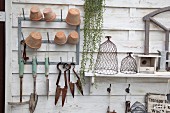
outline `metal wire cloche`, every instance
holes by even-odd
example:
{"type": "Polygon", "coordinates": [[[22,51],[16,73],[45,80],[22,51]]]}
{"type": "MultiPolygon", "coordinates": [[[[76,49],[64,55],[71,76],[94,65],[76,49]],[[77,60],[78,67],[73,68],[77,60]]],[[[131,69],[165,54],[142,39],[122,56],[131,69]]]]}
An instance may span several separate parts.
{"type": "Polygon", "coordinates": [[[95,73],[104,74],[117,74],[118,72],[118,64],[117,53],[117,49],[116,45],[112,42],[110,40],[111,36],[106,36],[106,37],[108,40],[101,44],[99,48],[99,52],[98,53],[96,62],[94,70],[95,73]]]}
{"type": "Polygon", "coordinates": [[[127,54],[129,55],[123,59],[122,59],[121,63],[120,72],[127,74],[133,74],[137,73],[137,65],[136,61],[131,55],[132,53],[131,52],[127,54]]]}

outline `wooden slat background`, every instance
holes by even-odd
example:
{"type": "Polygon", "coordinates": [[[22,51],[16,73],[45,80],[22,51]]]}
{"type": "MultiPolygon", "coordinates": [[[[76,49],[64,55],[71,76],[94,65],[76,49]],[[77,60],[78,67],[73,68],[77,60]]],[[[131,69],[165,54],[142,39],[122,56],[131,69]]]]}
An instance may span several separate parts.
{"type": "MultiPolygon", "coordinates": [[[[78,93],[76,89],[74,100],[71,96],[69,90],[68,93],[67,100],[64,107],[61,107],[61,101],[54,107],[54,97],[56,85],[55,84],[57,77],[58,73],[55,66],[50,66],[50,73],[49,77],[50,81],[50,96],[48,100],[45,95],[46,93],[45,85],[44,66],[38,66],[37,88],[37,92],[39,96],[39,100],[36,108],[35,113],[69,113],[90,113],[94,112],[101,113],[105,113],[110,99],[110,106],[111,110],[115,109],[117,113],[123,113],[125,110],[125,101],[130,100],[132,104],[137,101],[145,103],[144,97],[146,93],[165,93],[167,83],[167,79],[159,78],[113,78],[98,77],[95,79],[96,84],[91,87],[90,78],[86,77],[86,84],[84,87],[84,96],[81,96],[79,92],[78,93]],[[106,90],[109,86],[109,84],[112,84],[112,90],[110,98],[106,90]],[[125,90],[128,86],[129,83],[131,85],[130,90],[130,94],[126,94],[125,90]]],[[[122,59],[127,55],[126,52],[133,52],[137,54],[142,54],[144,50],[144,23],[142,17],[149,13],[158,9],[159,8],[166,7],[170,5],[170,1],[168,0],[106,0],[106,9],[104,13],[104,19],[103,36],[102,41],[103,43],[106,39],[103,37],[107,35],[112,35],[112,41],[116,44],[118,52],[119,67],[122,59]]],[[[84,14],[83,9],[84,0],[16,0],[12,0],[12,38],[11,36],[12,43],[12,60],[11,65],[13,74],[10,82],[11,86],[12,101],[19,101],[19,89],[18,66],[18,37],[17,30],[18,22],[17,18],[22,16],[22,8],[24,8],[26,16],[29,16],[29,11],[32,5],[38,5],[42,12],[45,7],[51,7],[56,14],[57,14],[57,18],[60,18],[60,9],[64,10],[63,11],[63,17],[65,20],[69,7],[74,6],[81,11],[81,19],[80,56],[82,51],[83,41],[83,18],[84,14]]],[[[39,23],[31,22],[23,22],[23,31],[25,39],[31,31],[38,31],[42,33],[43,39],[46,39],[46,32],[50,32],[50,39],[53,40],[56,32],[60,30],[64,30],[67,36],[74,28],[69,27],[66,23],[49,23],[43,22],[39,23]]],[[[75,46],[70,45],[60,46],[54,45],[50,45],[50,61],[59,61],[61,56],[63,61],[71,61],[73,56],[75,58],[75,46]]],[[[163,31],[159,28],[153,24],[151,25],[150,40],[150,54],[158,54],[156,50],[164,50],[165,39],[165,35],[163,31]]],[[[33,89],[33,81],[31,73],[31,66],[26,64],[25,71],[23,89],[24,100],[28,100],[29,96],[33,89]]],[[[168,27],[170,24],[170,13],[167,12],[154,17],[168,27]]],[[[23,106],[12,106],[11,113],[29,113],[28,104],[23,106]]],[[[42,45],[42,47],[38,51],[38,61],[43,61],[44,59],[46,49],[46,45],[42,45]]],[[[28,50],[30,51],[27,55],[31,57],[33,54],[29,48],[28,50]]],[[[77,73],[79,70],[80,66],[76,66],[77,73]]],[[[97,53],[96,51],[95,57],[96,59],[97,53]]]]}

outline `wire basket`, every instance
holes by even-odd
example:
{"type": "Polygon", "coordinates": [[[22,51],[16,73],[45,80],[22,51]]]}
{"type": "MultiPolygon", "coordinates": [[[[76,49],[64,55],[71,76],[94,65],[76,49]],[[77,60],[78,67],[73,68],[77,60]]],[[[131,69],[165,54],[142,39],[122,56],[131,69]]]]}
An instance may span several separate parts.
{"type": "Polygon", "coordinates": [[[132,53],[131,52],[127,54],[129,55],[123,59],[122,59],[121,63],[120,72],[122,73],[129,74],[133,74],[137,73],[137,65],[136,61],[131,55],[132,53]]]}
{"type": "Polygon", "coordinates": [[[104,74],[113,74],[113,75],[118,73],[118,64],[117,53],[117,49],[116,45],[112,42],[110,40],[111,36],[106,36],[106,37],[108,40],[101,44],[99,48],[99,52],[98,53],[96,62],[94,70],[95,73],[104,74]]]}

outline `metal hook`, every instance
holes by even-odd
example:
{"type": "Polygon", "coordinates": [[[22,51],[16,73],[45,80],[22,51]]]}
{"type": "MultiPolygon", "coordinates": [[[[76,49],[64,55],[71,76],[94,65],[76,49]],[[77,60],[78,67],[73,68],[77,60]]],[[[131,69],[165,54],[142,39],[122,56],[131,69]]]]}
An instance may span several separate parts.
{"type": "Polygon", "coordinates": [[[61,11],[61,23],[63,21],[62,16],[62,8],[61,11]]]}
{"type": "Polygon", "coordinates": [[[24,8],[22,8],[23,16],[24,20],[26,20],[25,15],[24,8]]]}
{"type": "Polygon", "coordinates": [[[107,87],[107,92],[110,93],[111,91],[111,83],[108,89],[107,87]]]}
{"type": "Polygon", "coordinates": [[[60,62],[62,62],[62,57],[60,57],[60,62]]]}
{"type": "Polygon", "coordinates": [[[23,32],[21,32],[21,37],[22,35],[23,40],[25,40],[24,37],[23,32]]]}
{"type": "Polygon", "coordinates": [[[49,36],[49,32],[47,32],[47,35],[48,43],[50,43],[49,36]]]}
{"type": "Polygon", "coordinates": [[[124,90],[128,93],[130,93],[130,84],[128,84],[128,88],[127,88],[124,90]]]}

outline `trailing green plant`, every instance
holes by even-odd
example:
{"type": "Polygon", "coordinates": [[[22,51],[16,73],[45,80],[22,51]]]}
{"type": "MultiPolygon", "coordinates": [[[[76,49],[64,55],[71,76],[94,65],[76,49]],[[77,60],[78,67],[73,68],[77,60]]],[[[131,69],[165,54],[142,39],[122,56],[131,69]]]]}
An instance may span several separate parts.
{"type": "Polygon", "coordinates": [[[94,65],[94,60],[93,56],[94,52],[98,49],[101,39],[102,35],[103,19],[103,13],[105,4],[105,0],[85,0],[84,7],[84,13],[85,11],[84,20],[84,37],[83,50],[81,64],[80,74],[81,78],[84,78],[84,73],[86,69],[87,62],[91,62],[90,63],[88,67],[87,71],[92,70],[94,65]]]}

